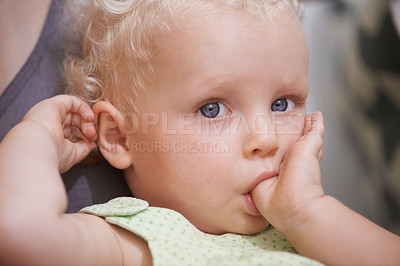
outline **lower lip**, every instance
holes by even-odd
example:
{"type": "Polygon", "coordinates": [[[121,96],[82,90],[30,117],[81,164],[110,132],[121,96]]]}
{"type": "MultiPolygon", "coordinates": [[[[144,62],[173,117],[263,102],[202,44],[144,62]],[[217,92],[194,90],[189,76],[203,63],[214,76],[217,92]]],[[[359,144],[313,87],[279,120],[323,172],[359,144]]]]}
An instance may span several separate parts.
{"type": "Polygon", "coordinates": [[[252,197],[249,193],[247,193],[242,195],[242,198],[250,214],[254,216],[261,216],[261,214],[256,207],[254,201],[252,197]]]}

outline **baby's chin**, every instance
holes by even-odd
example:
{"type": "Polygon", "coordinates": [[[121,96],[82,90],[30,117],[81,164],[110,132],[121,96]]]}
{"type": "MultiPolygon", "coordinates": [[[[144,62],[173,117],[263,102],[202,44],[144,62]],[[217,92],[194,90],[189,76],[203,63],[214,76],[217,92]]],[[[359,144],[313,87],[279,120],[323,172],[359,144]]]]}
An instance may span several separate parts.
{"type": "Polygon", "coordinates": [[[243,234],[252,235],[257,234],[264,230],[268,227],[269,223],[267,221],[263,226],[259,228],[255,228],[255,227],[248,230],[244,230],[246,231],[238,234],[243,234]]]}
{"type": "Polygon", "coordinates": [[[245,235],[252,235],[257,234],[266,229],[269,224],[266,220],[264,224],[263,222],[261,225],[253,226],[249,227],[251,228],[244,228],[241,230],[236,231],[238,232],[230,232],[233,233],[245,235]]]}
{"type": "Polygon", "coordinates": [[[243,223],[228,223],[227,225],[217,226],[211,226],[210,224],[202,226],[203,225],[193,223],[199,230],[205,233],[216,235],[221,235],[229,233],[245,235],[253,235],[259,233],[265,229],[266,229],[269,224],[265,219],[258,217],[258,219],[251,219],[251,221],[247,221],[243,223]]]}

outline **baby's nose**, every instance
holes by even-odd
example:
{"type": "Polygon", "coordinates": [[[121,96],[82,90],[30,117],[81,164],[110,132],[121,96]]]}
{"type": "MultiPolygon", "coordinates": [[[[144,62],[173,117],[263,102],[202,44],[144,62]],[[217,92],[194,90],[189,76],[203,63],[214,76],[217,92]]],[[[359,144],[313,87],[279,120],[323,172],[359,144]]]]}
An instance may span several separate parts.
{"type": "Polygon", "coordinates": [[[256,120],[255,121],[254,125],[250,130],[247,135],[246,141],[243,148],[243,151],[246,158],[260,157],[273,156],[279,148],[277,134],[276,134],[274,118],[263,117],[256,120]]]}

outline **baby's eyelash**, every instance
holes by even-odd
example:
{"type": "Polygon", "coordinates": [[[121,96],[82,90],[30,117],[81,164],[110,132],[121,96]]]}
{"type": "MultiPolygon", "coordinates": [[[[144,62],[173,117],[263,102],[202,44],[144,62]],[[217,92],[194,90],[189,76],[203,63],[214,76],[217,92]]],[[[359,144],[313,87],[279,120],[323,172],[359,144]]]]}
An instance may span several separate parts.
{"type": "Polygon", "coordinates": [[[199,104],[194,108],[195,112],[199,112],[201,108],[205,105],[212,103],[219,103],[224,105],[228,108],[229,112],[230,110],[227,105],[225,101],[219,98],[211,98],[209,99],[204,101],[199,104]]]}
{"type": "Polygon", "coordinates": [[[304,104],[305,102],[307,97],[305,97],[302,95],[296,95],[290,94],[292,95],[286,95],[278,98],[286,98],[293,101],[296,104],[304,104]]]}

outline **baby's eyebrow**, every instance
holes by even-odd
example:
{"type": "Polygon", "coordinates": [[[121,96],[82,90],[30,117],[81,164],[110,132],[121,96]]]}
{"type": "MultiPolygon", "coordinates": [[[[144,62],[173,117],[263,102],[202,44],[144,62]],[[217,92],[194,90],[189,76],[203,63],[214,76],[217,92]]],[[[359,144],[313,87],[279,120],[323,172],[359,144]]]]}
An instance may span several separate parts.
{"type": "Polygon", "coordinates": [[[184,91],[182,97],[199,98],[206,97],[214,94],[214,95],[219,91],[221,91],[219,89],[226,87],[226,85],[224,79],[212,78],[208,79],[202,80],[197,81],[199,82],[194,82],[190,84],[186,87],[188,89],[184,91]]]}
{"type": "Polygon", "coordinates": [[[309,84],[308,79],[305,79],[303,80],[298,81],[300,80],[293,81],[295,80],[284,81],[282,87],[282,89],[285,93],[290,94],[304,94],[305,96],[305,98],[308,94],[309,88],[309,84]]]}

